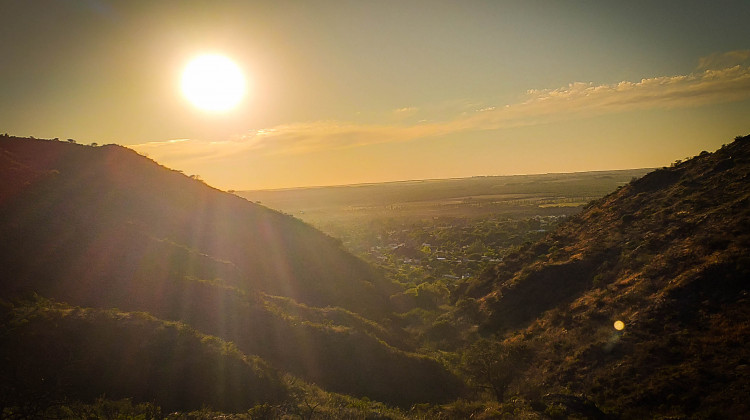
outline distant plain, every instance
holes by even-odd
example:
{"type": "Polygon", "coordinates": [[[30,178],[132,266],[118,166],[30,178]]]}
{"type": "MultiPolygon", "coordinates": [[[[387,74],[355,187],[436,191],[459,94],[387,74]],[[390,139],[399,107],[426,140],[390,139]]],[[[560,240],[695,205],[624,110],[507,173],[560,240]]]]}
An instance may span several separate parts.
{"type": "Polygon", "coordinates": [[[273,209],[287,213],[324,230],[331,224],[345,224],[383,218],[392,218],[403,221],[428,219],[438,217],[479,218],[492,215],[519,218],[576,213],[586,204],[647,173],[653,169],[619,170],[570,173],[477,177],[408,181],[383,183],[271,190],[236,191],[235,194],[273,209]]]}

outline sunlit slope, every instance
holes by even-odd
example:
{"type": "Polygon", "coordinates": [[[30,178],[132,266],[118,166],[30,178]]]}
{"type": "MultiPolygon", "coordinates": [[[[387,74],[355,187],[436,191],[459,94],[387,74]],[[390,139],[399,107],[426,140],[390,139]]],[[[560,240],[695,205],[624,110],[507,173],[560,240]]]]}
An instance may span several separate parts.
{"type": "Polygon", "coordinates": [[[505,335],[508,341],[522,341],[538,351],[530,369],[516,384],[523,392],[571,392],[588,395],[600,406],[636,419],[654,415],[740,417],[748,412],[746,397],[750,391],[747,367],[750,360],[748,319],[750,306],[750,137],[740,137],[714,153],[704,152],[694,158],[650,173],[597,201],[541,241],[521,248],[477,281],[466,284],[461,293],[463,308],[475,308],[481,332],[505,335]],[[621,320],[625,327],[620,333],[613,328],[614,321],[621,320]]]}
{"type": "Polygon", "coordinates": [[[0,172],[4,181],[0,205],[0,270],[4,274],[0,286],[4,299],[39,295],[78,306],[147,312],[160,319],[182,322],[198,331],[235,343],[244,354],[258,355],[277,368],[315,382],[328,389],[400,404],[443,400],[456,395],[461,384],[437,362],[408,353],[402,335],[379,325],[389,311],[388,298],[395,289],[363,262],[341,249],[337,241],[293,218],[214,189],[119,146],[94,147],[31,139],[1,138],[0,155],[4,160],[0,172]]]}

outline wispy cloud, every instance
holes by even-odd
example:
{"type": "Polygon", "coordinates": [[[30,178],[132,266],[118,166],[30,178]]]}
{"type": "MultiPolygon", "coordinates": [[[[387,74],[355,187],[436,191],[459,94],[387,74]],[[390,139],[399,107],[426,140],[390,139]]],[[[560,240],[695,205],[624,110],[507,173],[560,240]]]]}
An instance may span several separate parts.
{"type": "Polygon", "coordinates": [[[540,114],[555,113],[591,112],[600,113],[634,109],[691,107],[713,103],[729,102],[750,98],[750,68],[737,65],[719,70],[707,70],[696,74],[650,78],[635,82],[624,81],[614,85],[596,85],[589,83],[573,83],[566,87],[552,90],[533,90],[528,92],[529,99],[520,105],[531,112],[540,114]]]}
{"type": "Polygon", "coordinates": [[[404,117],[411,116],[418,112],[419,110],[418,108],[414,107],[402,107],[404,108],[393,109],[393,114],[398,117],[404,117]]]}
{"type": "Polygon", "coordinates": [[[247,142],[239,141],[203,141],[188,139],[177,139],[179,140],[158,141],[128,146],[131,148],[162,163],[178,167],[185,163],[189,164],[196,161],[203,161],[220,160],[237,153],[247,152],[253,149],[253,145],[247,142]]]}
{"type": "Polygon", "coordinates": [[[738,65],[746,65],[750,64],[750,50],[736,50],[731,52],[716,53],[703,57],[699,61],[698,70],[714,70],[728,68],[738,65]]]}
{"type": "MultiPolygon", "coordinates": [[[[364,124],[335,121],[324,121],[288,124],[260,130],[254,130],[231,140],[210,142],[190,140],[145,143],[131,147],[166,163],[200,160],[216,160],[250,151],[261,154],[291,154],[357,147],[383,142],[402,142],[464,132],[499,129],[532,125],[565,119],[607,114],[639,109],[680,108],[750,99],[750,66],[743,64],[750,60],[750,50],[710,55],[701,59],[697,71],[691,74],[648,78],[636,82],[624,81],[614,84],[574,83],[555,89],[528,90],[516,103],[506,105],[484,106],[472,112],[457,112],[455,117],[438,121],[432,120],[409,124],[364,124]]],[[[393,110],[394,115],[408,117],[419,111],[412,107],[393,110]]]]}

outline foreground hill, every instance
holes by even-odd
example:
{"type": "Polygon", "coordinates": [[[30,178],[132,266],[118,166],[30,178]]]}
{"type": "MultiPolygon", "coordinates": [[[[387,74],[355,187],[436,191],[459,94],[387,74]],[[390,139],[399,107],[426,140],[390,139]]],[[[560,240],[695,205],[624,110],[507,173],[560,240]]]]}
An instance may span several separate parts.
{"type": "MultiPolygon", "coordinates": [[[[2,340],[20,346],[6,355],[2,377],[10,388],[32,390],[53,379],[70,398],[89,398],[93,395],[145,398],[179,410],[183,401],[196,401],[196,387],[186,391],[144,388],[141,394],[131,395],[124,384],[143,383],[147,371],[161,372],[163,360],[143,350],[139,369],[124,369],[128,348],[149,345],[149,338],[184,332],[195,337],[213,337],[174,344],[167,339],[167,348],[192,348],[173,352],[171,365],[183,366],[192,353],[216,354],[210,347],[216,340],[234,343],[236,350],[209,357],[205,363],[216,360],[216,372],[202,364],[199,375],[245,383],[251,379],[220,376],[231,366],[237,375],[248,369],[259,373],[260,382],[246,388],[265,391],[247,399],[233,393],[224,399],[207,395],[203,402],[231,411],[284,394],[273,371],[289,372],[332,390],[399,404],[443,400],[457,395],[461,383],[437,361],[412,354],[402,334],[382,326],[390,310],[388,298],[397,289],[360,260],[343,250],[337,241],[295,219],[209,187],[199,181],[167,169],[123,147],[112,145],[97,147],[3,136],[0,140],[0,272],[0,291],[5,307],[2,340]],[[116,375],[87,385],[66,370],[53,378],[31,374],[32,385],[13,368],[22,349],[55,342],[79,356],[91,349],[113,353],[110,367],[105,363],[82,370],[81,375],[116,375]],[[40,296],[77,309],[66,312],[54,306],[33,322],[66,329],[35,336],[13,326],[18,313],[31,312],[40,296]],[[112,346],[110,341],[135,342],[129,347],[112,346]],[[111,314],[143,312],[145,317],[119,316],[111,314]],[[136,341],[133,329],[143,330],[143,341],[136,341]],[[79,340],[82,335],[87,347],[66,340],[79,340]],[[175,330],[169,322],[178,322],[185,328],[175,330]],[[67,379],[78,385],[65,387],[67,379]]],[[[67,363],[64,352],[50,354],[49,366],[67,363]]],[[[164,384],[175,380],[167,374],[164,384]]]]}
{"type": "MultiPolygon", "coordinates": [[[[337,306],[376,317],[382,315],[390,285],[371,272],[368,266],[342,250],[335,240],[294,219],[208,187],[175,171],[171,171],[120,146],[90,147],[50,141],[4,138],[1,143],[3,188],[0,200],[7,265],[37,287],[52,287],[64,277],[80,283],[125,279],[191,277],[207,280],[220,279],[223,285],[290,297],[302,303],[318,306],[337,306]]],[[[19,281],[5,286],[19,286],[19,281]]]]}
{"type": "Polygon", "coordinates": [[[484,334],[494,334],[510,347],[530,350],[528,369],[514,380],[515,389],[533,399],[548,393],[586,395],[603,410],[637,419],[654,416],[739,418],[750,412],[746,397],[750,394],[750,351],[745,343],[750,341],[750,203],[750,136],[739,138],[714,153],[704,152],[694,158],[653,172],[600,199],[539,242],[522,247],[476,281],[465,284],[459,292],[460,301],[456,319],[474,319],[484,334]],[[616,319],[623,323],[624,330],[613,329],[616,319]]]}
{"type": "Polygon", "coordinates": [[[184,324],[159,320],[145,313],[128,313],[115,310],[85,309],[38,299],[25,305],[4,306],[1,311],[4,325],[0,349],[3,380],[0,386],[0,407],[12,407],[22,401],[32,406],[16,415],[35,417],[40,414],[35,411],[73,397],[92,402],[105,393],[111,397],[126,397],[141,401],[157,401],[164,410],[198,409],[205,405],[241,412],[256,404],[284,401],[289,395],[289,388],[279,373],[258,358],[245,356],[232,344],[201,333],[184,324]]]}

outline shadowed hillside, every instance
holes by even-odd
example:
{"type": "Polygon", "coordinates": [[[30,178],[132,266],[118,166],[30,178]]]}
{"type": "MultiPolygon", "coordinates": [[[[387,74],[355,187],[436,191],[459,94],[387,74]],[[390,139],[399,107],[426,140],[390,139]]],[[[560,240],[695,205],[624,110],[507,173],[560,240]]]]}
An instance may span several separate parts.
{"type": "Polygon", "coordinates": [[[99,282],[105,277],[132,280],[148,277],[147,281],[190,276],[206,280],[220,279],[223,284],[247,291],[258,291],[290,297],[300,302],[318,306],[339,306],[376,317],[382,315],[390,287],[359,260],[340,250],[337,241],[294,219],[208,187],[175,171],[171,171],[120,146],[89,147],[49,141],[2,138],[3,177],[2,214],[8,268],[18,269],[16,275],[25,277],[24,282],[34,282],[36,287],[53,287],[49,279],[75,278],[78,283],[99,282]],[[16,256],[34,256],[33,261],[16,256]],[[22,260],[31,261],[25,267],[22,260]]]}
{"type": "Polygon", "coordinates": [[[282,401],[287,397],[288,389],[280,375],[257,357],[246,357],[233,344],[200,333],[184,324],[161,321],[145,313],[127,313],[110,310],[82,309],[39,299],[33,302],[4,307],[2,313],[5,328],[0,338],[0,361],[4,375],[0,391],[0,406],[5,407],[22,400],[35,403],[39,408],[59,402],[72,395],[91,402],[106,392],[110,398],[133,398],[139,401],[158,401],[164,410],[198,409],[205,405],[236,411],[246,410],[256,404],[282,401]]]}
{"type": "Polygon", "coordinates": [[[528,369],[514,380],[516,390],[535,399],[546,393],[586,395],[604,410],[634,418],[655,416],[740,418],[750,410],[746,398],[750,390],[748,375],[750,329],[747,322],[750,309],[750,136],[739,138],[714,153],[704,152],[692,159],[653,172],[600,199],[539,242],[527,244],[477,280],[464,284],[457,297],[461,299],[456,316],[474,318],[484,335],[495,334],[508,345],[522,345],[535,352],[528,369]],[[622,331],[612,328],[616,319],[625,323],[622,331]]]}
{"type": "MultiPolygon", "coordinates": [[[[234,343],[241,353],[259,356],[279,370],[289,372],[329,389],[399,404],[442,400],[457,395],[461,383],[435,360],[412,354],[401,333],[387,329],[388,297],[398,289],[357,258],[342,250],[338,241],[293,218],[217,190],[117,145],[96,147],[41,140],[6,137],[0,139],[0,238],[0,272],[4,273],[0,289],[6,303],[34,299],[35,295],[78,307],[147,312],[156,322],[177,321],[196,331],[234,343]]],[[[66,319],[85,330],[100,331],[112,325],[108,340],[116,340],[121,330],[125,341],[132,340],[131,324],[116,316],[89,316],[86,310],[66,319]]],[[[70,388],[73,397],[84,398],[111,392],[112,382],[70,388]]],[[[178,395],[163,395],[156,391],[133,395],[182,409],[179,402],[191,399],[178,395]]],[[[223,409],[236,409],[235,399],[216,399],[209,399],[223,409]]],[[[160,362],[146,357],[143,370],[158,369],[160,362]]],[[[64,342],[67,333],[50,332],[47,343],[58,333],[64,342]]],[[[139,382],[144,376],[124,377],[123,381],[139,382]]],[[[243,402],[263,401],[263,393],[243,402]]],[[[12,341],[13,331],[6,322],[4,328],[12,341]]],[[[86,374],[95,374],[100,365],[94,365],[86,374]]],[[[2,375],[14,375],[6,369],[2,375]]]]}

